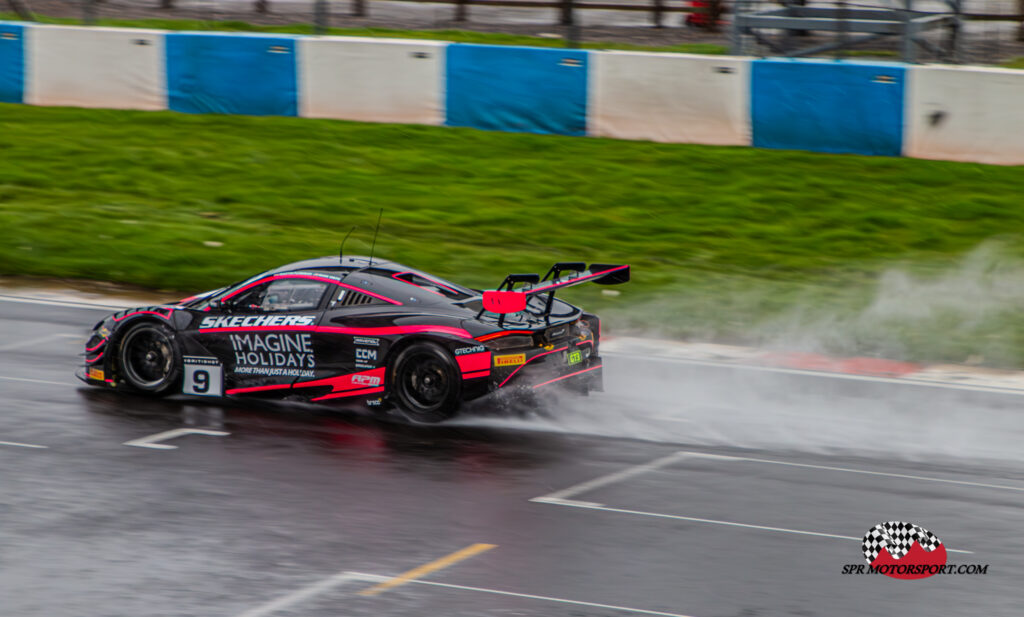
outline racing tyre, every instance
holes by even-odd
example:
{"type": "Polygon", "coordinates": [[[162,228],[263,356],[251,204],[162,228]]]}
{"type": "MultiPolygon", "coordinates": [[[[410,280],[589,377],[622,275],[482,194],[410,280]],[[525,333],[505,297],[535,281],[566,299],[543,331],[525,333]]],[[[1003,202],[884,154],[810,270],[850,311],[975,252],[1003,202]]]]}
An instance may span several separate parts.
{"type": "Polygon", "coordinates": [[[454,416],[459,409],[461,390],[461,374],[452,356],[439,346],[432,343],[416,343],[404,349],[397,355],[388,372],[390,376],[390,391],[397,406],[406,417],[414,421],[429,423],[439,422],[454,416]]]}
{"type": "Polygon", "coordinates": [[[166,394],[178,384],[181,374],[181,357],[171,329],[161,324],[145,322],[135,325],[126,333],[121,343],[118,358],[118,365],[121,376],[130,389],[156,395],[166,394]]]}

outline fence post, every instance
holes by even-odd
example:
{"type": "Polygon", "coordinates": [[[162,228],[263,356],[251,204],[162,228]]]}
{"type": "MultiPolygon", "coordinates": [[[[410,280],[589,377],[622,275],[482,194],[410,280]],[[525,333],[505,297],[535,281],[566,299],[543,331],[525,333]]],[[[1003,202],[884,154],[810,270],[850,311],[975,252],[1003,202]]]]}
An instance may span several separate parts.
{"type": "MultiPolygon", "coordinates": [[[[1021,21],[1019,27],[1017,34],[1017,41],[1024,41],[1024,21],[1021,21]]],[[[1024,15],[1024,0],[1017,0],[1017,5],[1018,9],[1017,11],[1019,15],[1024,15]]]]}
{"type": "Polygon", "coordinates": [[[167,9],[169,10],[174,8],[174,0],[161,0],[159,5],[161,9],[167,9]]]}
{"type": "Polygon", "coordinates": [[[22,0],[8,0],[8,3],[12,9],[22,20],[29,21],[36,21],[35,16],[22,0]]]}
{"type": "Polygon", "coordinates": [[[254,9],[256,13],[265,14],[269,12],[269,0],[255,0],[254,9]]]}
{"type": "Polygon", "coordinates": [[[663,26],[664,0],[654,0],[652,11],[652,15],[655,28],[662,28],[663,26]]]}
{"type": "Polygon", "coordinates": [[[366,17],[366,7],[365,0],[352,0],[351,7],[351,16],[358,17],[366,17]]]}
{"type": "Polygon", "coordinates": [[[454,18],[454,22],[463,22],[468,20],[468,8],[469,4],[468,0],[456,0],[456,4],[454,18]]]}
{"type": "Polygon", "coordinates": [[[82,20],[84,25],[94,25],[96,21],[96,0],[84,0],[83,7],[83,13],[82,20]]]}
{"type": "Polygon", "coordinates": [[[574,16],[574,0],[561,0],[561,7],[560,24],[566,26],[570,26],[575,23],[574,16]]]}
{"type": "Polygon", "coordinates": [[[326,34],[328,30],[328,5],[327,0],[314,0],[314,34],[326,34]]]}

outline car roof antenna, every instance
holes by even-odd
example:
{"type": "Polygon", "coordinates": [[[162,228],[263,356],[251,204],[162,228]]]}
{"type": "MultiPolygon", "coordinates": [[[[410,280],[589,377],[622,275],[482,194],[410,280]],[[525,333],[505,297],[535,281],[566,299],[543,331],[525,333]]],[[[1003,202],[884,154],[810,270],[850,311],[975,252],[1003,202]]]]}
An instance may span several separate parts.
{"type": "Polygon", "coordinates": [[[371,267],[373,263],[373,257],[375,248],[375,244],[379,231],[383,210],[383,208],[380,208],[378,218],[377,225],[375,231],[371,248],[369,264],[371,267]]]}
{"type": "Polygon", "coordinates": [[[347,240],[351,234],[356,228],[354,225],[346,235],[342,241],[339,253],[339,261],[343,263],[344,253],[344,246],[347,240]]]}

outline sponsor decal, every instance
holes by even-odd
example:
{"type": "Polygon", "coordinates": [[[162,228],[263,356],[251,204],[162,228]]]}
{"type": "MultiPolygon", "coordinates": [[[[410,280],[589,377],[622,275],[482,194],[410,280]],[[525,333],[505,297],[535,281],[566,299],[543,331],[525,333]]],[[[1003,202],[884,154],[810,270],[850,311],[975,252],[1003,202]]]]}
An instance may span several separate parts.
{"type": "Polygon", "coordinates": [[[966,574],[987,574],[989,564],[948,564],[946,547],[935,534],[917,524],[901,521],[888,521],[874,526],[863,537],[862,548],[867,564],[845,564],[841,574],[881,574],[892,578],[909,580],[927,578],[935,575],[966,574]]]}
{"type": "Polygon", "coordinates": [[[234,370],[234,374],[244,375],[273,376],[300,377],[314,377],[316,373],[312,370],[284,368],[249,366],[236,366],[234,370]]]}
{"type": "Polygon", "coordinates": [[[378,407],[382,405],[382,398],[378,398],[374,399],[368,399],[366,400],[366,404],[371,407],[378,407]]]}
{"type": "Polygon", "coordinates": [[[87,377],[90,379],[102,381],[105,379],[105,374],[103,370],[99,368],[93,367],[89,367],[87,370],[87,377]]]}
{"type": "Polygon", "coordinates": [[[583,357],[581,351],[576,350],[567,354],[567,362],[569,366],[581,363],[583,361],[583,357]]]}
{"type": "Polygon", "coordinates": [[[193,365],[220,366],[220,363],[218,359],[214,357],[196,356],[184,356],[183,360],[184,364],[193,365]]]}
{"type": "Polygon", "coordinates": [[[378,357],[378,352],[376,349],[360,348],[355,348],[355,366],[358,368],[374,368],[378,357]]]}
{"type": "Polygon", "coordinates": [[[273,327],[282,326],[309,326],[314,324],[316,317],[312,315],[254,315],[250,316],[235,316],[203,317],[199,329],[230,328],[273,327]]]}
{"type": "Polygon", "coordinates": [[[458,356],[469,354],[485,352],[486,348],[480,344],[475,346],[457,348],[454,352],[455,355],[458,356]]]}
{"type": "Polygon", "coordinates": [[[351,377],[351,384],[370,386],[378,386],[381,382],[381,377],[372,375],[356,374],[351,377]]]}
{"type": "Polygon", "coordinates": [[[229,338],[235,357],[235,372],[239,374],[277,376],[311,376],[316,365],[313,350],[311,333],[270,333],[230,334],[229,338]]]}
{"type": "Polygon", "coordinates": [[[520,365],[526,363],[525,354],[518,354],[505,355],[497,356],[499,355],[494,356],[494,365],[497,367],[520,365]]]}
{"type": "Polygon", "coordinates": [[[379,346],[380,339],[371,337],[355,337],[353,342],[357,345],[379,346]]]}
{"type": "Polygon", "coordinates": [[[107,327],[103,326],[102,326],[97,330],[97,334],[102,338],[108,338],[110,335],[110,331],[107,327]]]}

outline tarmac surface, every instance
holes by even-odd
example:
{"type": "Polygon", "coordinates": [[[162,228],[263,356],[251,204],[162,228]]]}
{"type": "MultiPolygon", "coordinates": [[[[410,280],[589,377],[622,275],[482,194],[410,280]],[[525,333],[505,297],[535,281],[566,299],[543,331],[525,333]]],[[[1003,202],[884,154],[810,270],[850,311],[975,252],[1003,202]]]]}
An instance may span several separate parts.
{"type": "Polygon", "coordinates": [[[606,392],[583,399],[552,399],[530,414],[506,418],[484,403],[452,424],[409,427],[364,412],[125,396],[89,388],[74,380],[84,334],[106,309],[0,299],[0,610],[3,617],[294,616],[514,616],[559,617],[647,615],[713,617],[775,615],[1020,615],[1024,566],[1024,399],[1019,395],[676,362],[610,353],[606,360],[606,392]],[[873,525],[890,520],[913,521],[940,536],[953,564],[988,564],[986,575],[948,575],[913,581],[841,574],[845,564],[865,564],[860,539],[873,525]]]}

